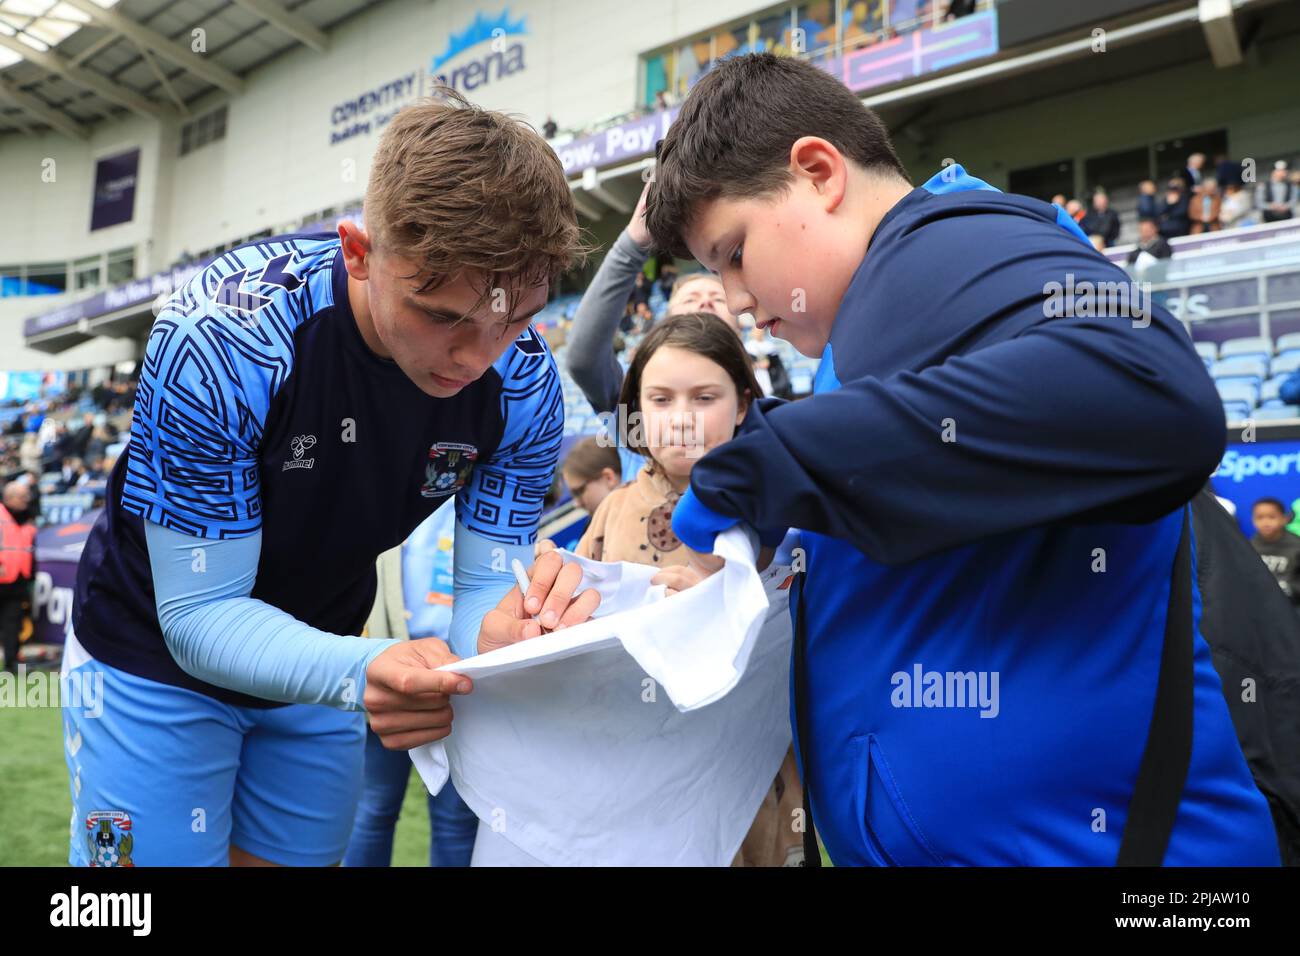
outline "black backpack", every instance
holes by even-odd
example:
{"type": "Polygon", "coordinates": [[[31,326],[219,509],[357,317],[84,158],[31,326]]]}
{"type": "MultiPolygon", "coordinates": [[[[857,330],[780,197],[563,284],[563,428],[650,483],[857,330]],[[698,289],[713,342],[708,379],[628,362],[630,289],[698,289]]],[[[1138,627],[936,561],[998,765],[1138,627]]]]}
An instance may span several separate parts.
{"type": "Polygon", "coordinates": [[[1191,514],[1197,557],[1197,579],[1203,600],[1201,632],[1210,647],[1237,735],[1257,785],[1268,800],[1278,834],[1283,865],[1300,867],[1300,617],[1237,524],[1207,488],[1192,499],[1191,514]],[[1245,700],[1247,682],[1253,682],[1254,701],[1245,700]]]}

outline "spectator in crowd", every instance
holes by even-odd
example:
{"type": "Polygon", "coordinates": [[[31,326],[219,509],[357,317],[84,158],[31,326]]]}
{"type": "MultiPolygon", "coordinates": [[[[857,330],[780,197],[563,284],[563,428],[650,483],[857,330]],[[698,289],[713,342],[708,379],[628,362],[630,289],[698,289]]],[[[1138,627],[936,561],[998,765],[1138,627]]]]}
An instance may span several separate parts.
{"type": "Polygon", "coordinates": [[[976,4],[974,0],[951,0],[943,19],[946,21],[955,19],[966,16],[974,12],[976,4]]]}
{"type": "Polygon", "coordinates": [[[679,272],[677,266],[670,257],[660,257],[658,263],[658,275],[656,282],[662,295],[666,298],[671,297],[679,272]]]}
{"type": "Polygon", "coordinates": [[[634,305],[639,305],[643,303],[648,304],[651,290],[652,283],[643,270],[638,272],[630,296],[630,298],[634,305]]]}
{"type": "Polygon", "coordinates": [[[1226,192],[1228,186],[1235,184],[1239,186],[1242,185],[1242,169],[1240,164],[1223,154],[1218,154],[1215,159],[1215,177],[1221,192],[1226,192]]]}
{"type": "Polygon", "coordinates": [[[1147,178],[1139,183],[1139,193],[1137,205],[1137,213],[1139,218],[1156,218],[1159,210],[1159,205],[1156,182],[1147,178]]]}
{"type": "Polygon", "coordinates": [[[1164,197],[1159,203],[1156,218],[1159,232],[1166,240],[1187,235],[1190,231],[1189,204],[1183,180],[1175,178],[1169,181],[1164,197]]]}
{"type": "Polygon", "coordinates": [[[68,456],[63,459],[59,475],[57,486],[58,493],[64,493],[76,489],[86,471],[84,464],[81,458],[74,456],[68,456]]]}
{"type": "Polygon", "coordinates": [[[1206,158],[1204,153],[1192,153],[1188,158],[1186,166],[1182,176],[1188,190],[1194,190],[1201,185],[1205,178],[1204,169],[1206,158]]]}
{"type": "Polygon", "coordinates": [[[1258,223],[1252,195],[1240,182],[1231,182],[1225,187],[1220,206],[1220,221],[1222,229],[1229,229],[1254,225],[1258,223]]]}
{"type": "Polygon", "coordinates": [[[1065,208],[1067,213],[1076,224],[1081,224],[1088,212],[1078,199],[1071,199],[1066,204],[1065,208]]]}
{"type": "Polygon", "coordinates": [[[16,673],[18,660],[19,642],[26,606],[30,600],[34,570],[35,514],[32,508],[31,490],[26,482],[12,481],[5,484],[0,499],[0,646],[4,654],[4,669],[16,673]]]}
{"type": "Polygon", "coordinates": [[[1300,606],[1300,538],[1286,530],[1287,516],[1285,506],[1276,498],[1266,497],[1258,500],[1252,505],[1252,520],[1256,533],[1251,539],[1251,543],[1277,581],[1281,589],[1294,606],[1300,606]]]}
{"type": "Polygon", "coordinates": [[[1222,196],[1219,192],[1217,180],[1207,177],[1195,191],[1189,206],[1190,231],[1193,235],[1220,229],[1220,223],[1222,196]]]}
{"type": "Polygon", "coordinates": [[[42,451],[37,432],[33,430],[24,433],[20,446],[19,459],[20,466],[24,471],[37,472],[41,469],[42,451]]]}
{"type": "Polygon", "coordinates": [[[1300,198],[1300,188],[1288,179],[1288,164],[1283,160],[1279,160],[1275,164],[1268,180],[1258,185],[1256,192],[1256,206],[1260,210],[1262,221],[1267,223],[1287,220],[1293,218],[1293,210],[1300,198]]]}
{"type": "Polygon", "coordinates": [[[550,140],[554,138],[558,131],[557,125],[552,117],[548,115],[543,125],[543,135],[545,139],[550,140]]]}
{"type": "Polygon", "coordinates": [[[1118,214],[1109,207],[1109,197],[1103,189],[1097,189],[1093,196],[1091,209],[1080,224],[1085,233],[1101,235],[1105,246],[1114,245],[1119,235],[1120,225],[1118,214]]]}
{"type": "Polygon", "coordinates": [[[87,412],[82,417],[82,424],[74,430],[69,425],[69,431],[63,447],[63,453],[65,457],[87,458],[89,454],[89,444],[94,432],[94,414],[87,412]]]}
{"type": "Polygon", "coordinates": [[[745,342],[745,348],[752,361],[754,373],[765,395],[773,396],[788,400],[793,399],[793,390],[791,380],[773,340],[764,330],[755,327],[750,329],[748,338],[745,342]]]}
{"type": "Polygon", "coordinates": [[[1139,220],[1139,238],[1127,261],[1130,266],[1136,264],[1142,255],[1146,254],[1156,259],[1169,259],[1172,255],[1172,251],[1166,239],[1160,235],[1155,220],[1149,217],[1139,220]]]}
{"type": "Polygon", "coordinates": [[[1059,193],[1052,196],[1051,203],[1063,209],[1065,209],[1067,205],[1067,198],[1063,193],[1059,193]]]}
{"type": "Polygon", "coordinates": [[[596,509],[609,493],[621,484],[622,465],[616,448],[610,444],[602,444],[595,436],[589,436],[577,442],[567,455],[561,469],[563,480],[576,504],[589,514],[594,514],[596,509]]]}
{"type": "Polygon", "coordinates": [[[1107,247],[1107,244],[1103,236],[1093,233],[1088,236],[1089,240],[1097,251],[1103,253],[1107,247]]]}
{"type": "Polygon", "coordinates": [[[655,96],[655,109],[658,111],[663,111],[668,109],[675,104],[675,99],[668,90],[664,89],[658,91],[655,96]]]}
{"type": "Polygon", "coordinates": [[[635,312],[636,324],[634,327],[637,334],[644,334],[651,326],[654,322],[654,315],[647,302],[640,302],[635,307],[635,312]]]}

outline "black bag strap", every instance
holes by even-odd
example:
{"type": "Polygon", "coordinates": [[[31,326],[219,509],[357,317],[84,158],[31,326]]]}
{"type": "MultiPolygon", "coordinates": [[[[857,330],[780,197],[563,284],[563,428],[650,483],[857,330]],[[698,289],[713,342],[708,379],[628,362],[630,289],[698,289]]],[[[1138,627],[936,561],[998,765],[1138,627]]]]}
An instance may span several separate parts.
{"type": "Polygon", "coordinates": [[[810,723],[807,710],[806,639],[804,584],[807,572],[800,571],[797,575],[796,609],[794,634],[793,675],[796,731],[802,763],[802,790],[804,867],[821,867],[821,858],[811,809],[809,785],[811,751],[810,732],[810,723]]]}
{"type": "Polygon", "coordinates": [[[1173,565],[1165,631],[1153,714],[1117,858],[1117,866],[1158,866],[1162,865],[1184,788],[1191,756],[1193,712],[1193,652],[1191,557],[1188,508],[1183,509],[1182,530],[1173,565]]]}

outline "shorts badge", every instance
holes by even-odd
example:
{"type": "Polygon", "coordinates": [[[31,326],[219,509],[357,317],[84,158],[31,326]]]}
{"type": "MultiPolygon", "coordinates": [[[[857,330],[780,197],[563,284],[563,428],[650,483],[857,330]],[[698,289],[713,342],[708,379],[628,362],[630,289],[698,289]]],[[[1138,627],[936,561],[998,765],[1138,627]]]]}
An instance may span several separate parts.
{"type": "Polygon", "coordinates": [[[133,847],[132,823],[128,814],[123,811],[92,811],[86,818],[86,840],[91,867],[133,867],[132,853],[133,847]]]}

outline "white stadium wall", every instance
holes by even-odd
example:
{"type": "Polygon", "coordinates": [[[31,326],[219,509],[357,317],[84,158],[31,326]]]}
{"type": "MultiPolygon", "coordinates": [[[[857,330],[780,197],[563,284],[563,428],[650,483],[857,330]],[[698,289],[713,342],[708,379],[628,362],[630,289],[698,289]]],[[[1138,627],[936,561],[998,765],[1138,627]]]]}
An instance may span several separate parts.
{"type": "MultiPolygon", "coordinates": [[[[707,4],[670,0],[650,6],[629,2],[591,4],[582,0],[526,0],[507,4],[413,0],[381,3],[332,30],[326,54],[299,47],[248,74],[243,96],[218,93],[190,105],[192,119],[224,103],[228,109],[225,137],[179,158],[180,120],[162,122],[131,116],[99,123],[84,143],[56,133],[0,136],[0,265],[74,259],[128,246],[136,247],[138,276],[166,267],[180,256],[268,229],[277,231],[319,210],[349,205],[362,196],[371,156],[381,131],[375,126],[331,144],[331,137],[353,125],[333,122],[335,108],[403,78],[428,73],[435,56],[447,50],[452,35],[468,28],[478,13],[524,21],[526,33],[501,38],[513,58],[494,61],[486,78],[478,65],[491,55],[490,41],[471,46],[442,67],[470,99],[486,107],[511,111],[540,129],[549,114],[564,129],[628,111],[636,104],[639,54],[758,8],[751,0],[721,0],[707,4]],[[92,233],[89,228],[95,159],[137,146],[141,151],[133,221],[92,233]],[[43,161],[55,161],[55,181],[42,182],[43,161]],[[516,69],[500,76],[507,63],[516,69]]],[[[22,347],[21,319],[54,309],[78,298],[72,294],[0,298],[0,368],[78,368],[131,356],[134,343],[102,338],[54,356],[22,347]]],[[[418,93],[418,80],[368,117],[386,114],[418,93]]]]}

